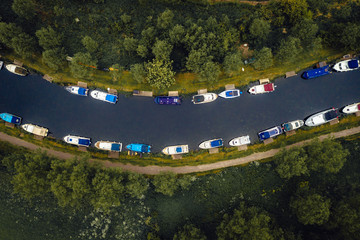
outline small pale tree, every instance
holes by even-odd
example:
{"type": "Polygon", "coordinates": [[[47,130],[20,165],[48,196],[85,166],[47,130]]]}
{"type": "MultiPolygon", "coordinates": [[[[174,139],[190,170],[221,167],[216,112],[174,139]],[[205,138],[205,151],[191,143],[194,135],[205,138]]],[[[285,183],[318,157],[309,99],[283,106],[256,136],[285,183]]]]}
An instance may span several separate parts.
{"type": "Polygon", "coordinates": [[[291,177],[296,176],[300,176],[300,175],[308,173],[307,162],[308,157],[304,149],[302,148],[297,148],[295,147],[288,150],[283,150],[278,154],[275,157],[275,162],[277,165],[276,170],[282,179],[283,178],[290,179],[291,177]]]}
{"type": "Polygon", "coordinates": [[[159,60],[155,58],[153,60],[148,62],[146,65],[146,70],[147,74],[145,79],[151,86],[160,89],[167,88],[174,84],[175,82],[175,72],[172,71],[172,61],[163,60],[159,60]]]}
{"type": "Polygon", "coordinates": [[[132,75],[133,79],[139,83],[143,83],[145,80],[146,75],[146,71],[143,64],[134,64],[130,66],[130,71],[132,75]]]}
{"type": "Polygon", "coordinates": [[[226,55],[223,63],[223,67],[225,72],[228,76],[232,76],[234,73],[238,72],[240,68],[244,65],[241,52],[236,52],[234,53],[233,53],[226,55]]]}
{"type": "Polygon", "coordinates": [[[86,53],[78,52],[80,53],[76,53],[72,59],[70,66],[70,70],[73,76],[77,78],[86,78],[90,77],[97,65],[97,61],[91,57],[90,53],[86,53]]]}
{"type": "Polygon", "coordinates": [[[255,62],[253,63],[253,67],[257,70],[264,70],[272,66],[273,64],[273,56],[272,52],[270,48],[265,47],[260,50],[261,51],[256,51],[255,54],[254,59],[255,57],[255,62]]]}
{"type": "Polygon", "coordinates": [[[213,62],[214,61],[209,61],[207,62],[201,66],[201,68],[199,72],[200,80],[202,81],[206,81],[211,84],[217,82],[220,74],[221,73],[220,68],[218,64],[213,62]]]}
{"type": "Polygon", "coordinates": [[[172,51],[173,47],[172,45],[165,41],[161,40],[157,40],[154,45],[152,49],[152,52],[157,60],[158,59],[168,60],[170,59],[170,55],[172,51]]]}
{"type": "Polygon", "coordinates": [[[42,59],[44,63],[52,69],[56,71],[60,69],[65,65],[66,61],[66,56],[64,48],[56,48],[52,49],[46,50],[42,53],[42,59]]]}
{"type": "Polygon", "coordinates": [[[111,66],[112,70],[111,72],[112,78],[114,82],[117,81],[119,81],[123,75],[124,67],[119,64],[115,64],[111,66]]]}

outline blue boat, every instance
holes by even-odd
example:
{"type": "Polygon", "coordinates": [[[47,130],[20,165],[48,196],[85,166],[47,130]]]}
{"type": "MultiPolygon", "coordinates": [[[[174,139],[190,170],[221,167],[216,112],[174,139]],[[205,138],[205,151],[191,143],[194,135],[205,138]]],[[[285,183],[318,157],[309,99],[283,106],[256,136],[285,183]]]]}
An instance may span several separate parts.
{"type": "Polygon", "coordinates": [[[66,90],[73,94],[79,95],[82,96],[87,96],[88,94],[88,90],[89,89],[76,86],[69,86],[64,88],[66,89],[66,90]]]}
{"type": "Polygon", "coordinates": [[[259,133],[258,134],[259,138],[261,141],[274,137],[283,133],[283,131],[281,127],[280,126],[276,126],[276,127],[271,128],[263,131],[259,133]]]}
{"type": "Polygon", "coordinates": [[[240,90],[236,89],[232,89],[230,90],[226,90],[220,93],[219,96],[223,98],[230,98],[241,97],[239,96],[243,93],[240,90]]]}
{"type": "Polygon", "coordinates": [[[181,105],[181,98],[177,96],[157,96],[159,97],[155,97],[154,102],[161,105],[181,105]]]}
{"type": "Polygon", "coordinates": [[[132,144],[130,144],[126,146],[126,148],[132,151],[137,152],[146,153],[150,153],[151,151],[151,146],[146,144],[134,143],[132,144]]]}
{"type": "Polygon", "coordinates": [[[92,90],[94,91],[91,91],[90,96],[96,99],[100,100],[114,104],[117,102],[118,98],[118,96],[117,95],[104,92],[96,90],[92,90]]]}
{"type": "Polygon", "coordinates": [[[91,143],[90,138],[76,136],[70,135],[68,135],[63,138],[66,143],[67,141],[67,143],[79,146],[82,146],[89,147],[91,143]]]}
{"type": "Polygon", "coordinates": [[[2,113],[0,114],[1,120],[2,118],[5,122],[12,123],[18,125],[20,125],[21,121],[21,117],[16,116],[8,113],[2,113]]]}
{"type": "Polygon", "coordinates": [[[215,148],[223,146],[223,141],[220,137],[219,139],[214,139],[205,141],[199,144],[199,148],[204,149],[208,149],[215,148]]]}
{"type": "Polygon", "coordinates": [[[329,74],[330,74],[329,69],[329,65],[319,68],[313,69],[306,71],[302,74],[302,77],[305,79],[310,79],[322,76],[329,74]]]}

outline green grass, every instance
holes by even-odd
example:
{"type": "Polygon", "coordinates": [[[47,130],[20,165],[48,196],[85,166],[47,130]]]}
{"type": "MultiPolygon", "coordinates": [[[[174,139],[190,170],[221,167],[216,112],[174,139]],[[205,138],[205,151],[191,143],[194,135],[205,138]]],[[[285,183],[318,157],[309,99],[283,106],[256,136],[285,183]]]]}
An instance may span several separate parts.
{"type": "Polygon", "coordinates": [[[314,56],[309,54],[300,56],[294,63],[289,63],[283,64],[275,61],[274,67],[261,71],[254,70],[250,65],[244,66],[244,70],[234,74],[231,78],[222,73],[220,76],[219,81],[211,85],[206,82],[200,82],[195,74],[191,73],[178,73],[175,77],[177,82],[167,90],[152,89],[148,84],[144,83],[139,84],[139,83],[132,79],[131,72],[125,71],[120,81],[113,81],[110,73],[99,70],[94,70],[93,75],[88,79],[77,79],[71,76],[69,66],[60,72],[55,72],[42,63],[41,56],[35,56],[34,59],[22,59],[13,53],[5,53],[4,57],[12,61],[16,59],[23,61],[24,65],[42,74],[48,74],[54,78],[54,82],[62,85],[75,84],[79,81],[83,81],[87,82],[90,88],[111,88],[116,89],[120,92],[126,92],[130,93],[134,90],[152,90],[156,95],[167,94],[167,91],[179,91],[180,94],[189,94],[194,93],[199,89],[207,88],[210,91],[218,91],[224,88],[225,84],[235,84],[238,88],[245,87],[250,82],[265,78],[274,79],[281,76],[284,76],[286,72],[291,71],[299,72],[301,70],[309,67],[320,61],[333,61],[341,57],[345,53],[337,50],[324,49],[314,56]]]}
{"type": "MultiPolygon", "coordinates": [[[[107,152],[101,151],[94,148],[88,148],[88,152],[91,156],[93,158],[100,160],[109,160],[113,162],[129,163],[129,164],[141,166],[147,166],[151,165],[179,167],[180,166],[195,166],[203,164],[207,164],[232,159],[244,157],[257,152],[262,152],[278,148],[309,139],[315,138],[321,135],[327,134],[332,132],[336,132],[354,127],[360,126],[360,118],[352,115],[341,119],[339,124],[331,125],[327,124],[312,128],[307,127],[297,130],[296,134],[288,137],[282,135],[276,138],[273,143],[266,145],[260,143],[256,143],[248,146],[248,149],[244,151],[238,151],[236,147],[221,148],[218,154],[210,154],[205,150],[196,150],[184,155],[182,159],[174,160],[169,156],[165,156],[160,153],[143,154],[141,158],[139,155],[131,156],[126,152],[120,153],[119,159],[108,159],[107,152]]],[[[50,138],[45,138],[43,141],[37,140],[30,134],[26,133],[18,128],[11,129],[0,123],[0,131],[40,146],[64,152],[67,152],[78,156],[84,154],[84,153],[78,150],[78,148],[65,143],[63,141],[50,138]]]]}

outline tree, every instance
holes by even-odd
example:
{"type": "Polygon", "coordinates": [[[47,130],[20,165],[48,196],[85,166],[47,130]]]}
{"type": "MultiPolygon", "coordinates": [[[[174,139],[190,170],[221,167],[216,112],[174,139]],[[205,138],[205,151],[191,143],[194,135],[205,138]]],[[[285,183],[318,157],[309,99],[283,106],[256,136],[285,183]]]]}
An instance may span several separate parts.
{"type": "Polygon", "coordinates": [[[296,215],[299,221],[305,225],[315,225],[313,224],[321,225],[328,221],[330,214],[330,208],[331,204],[330,200],[316,193],[312,194],[307,194],[306,192],[305,196],[298,195],[295,197],[293,197],[290,203],[290,206],[296,215]]]}
{"type": "Polygon", "coordinates": [[[200,72],[201,66],[206,62],[212,60],[213,57],[212,56],[208,56],[206,51],[204,49],[200,49],[196,50],[195,49],[191,50],[187,58],[186,67],[189,71],[192,71],[197,73],[200,72]]]}
{"type": "Polygon", "coordinates": [[[28,20],[30,20],[36,15],[37,5],[36,7],[36,2],[33,0],[14,0],[12,5],[11,7],[14,12],[19,16],[24,18],[28,20]]]}
{"type": "Polygon", "coordinates": [[[182,25],[176,24],[170,31],[169,29],[169,34],[170,42],[173,44],[177,44],[182,42],[184,38],[185,34],[185,29],[182,25]]]}
{"type": "Polygon", "coordinates": [[[330,139],[326,139],[321,142],[317,139],[313,141],[307,148],[308,156],[309,156],[308,161],[308,165],[309,169],[316,171],[324,171],[328,173],[337,173],[343,166],[346,161],[347,156],[349,155],[349,151],[343,148],[341,144],[335,141],[330,139]]]}
{"type": "Polygon", "coordinates": [[[195,226],[191,224],[188,224],[186,225],[174,235],[173,240],[205,240],[207,239],[200,229],[196,228],[195,226]]]}
{"type": "Polygon", "coordinates": [[[196,179],[189,175],[184,175],[181,177],[177,178],[177,183],[180,188],[184,190],[188,190],[191,185],[192,181],[193,181],[196,179]]]}
{"type": "Polygon", "coordinates": [[[36,46],[35,41],[35,39],[31,36],[25,33],[20,33],[19,35],[15,36],[11,39],[11,45],[15,52],[23,57],[28,58],[26,57],[31,57],[34,52],[35,46],[36,46]]]}
{"type": "Polygon", "coordinates": [[[288,21],[290,24],[294,24],[305,18],[312,18],[312,13],[308,9],[308,4],[306,0],[281,0],[276,2],[279,4],[279,8],[280,12],[281,15],[285,15],[286,21],[285,19],[286,24],[288,21]]]}
{"type": "Polygon", "coordinates": [[[143,64],[133,64],[135,65],[131,65],[130,70],[131,73],[134,80],[135,80],[139,83],[141,83],[145,81],[146,73],[145,69],[143,64]]]}
{"type": "Polygon", "coordinates": [[[310,50],[312,45],[313,47],[313,42],[315,41],[317,32],[319,28],[317,24],[311,19],[304,19],[299,22],[296,23],[291,29],[291,36],[300,39],[301,43],[304,48],[310,48],[310,50]]]}
{"type": "MultiPolygon", "coordinates": [[[[48,156],[46,152],[36,151],[33,153],[29,153],[25,154],[22,158],[12,159],[15,160],[14,164],[15,174],[13,178],[12,182],[14,186],[14,191],[18,193],[27,199],[31,199],[37,196],[40,196],[50,191],[50,184],[47,178],[48,171],[50,170],[52,161],[53,159],[48,156]]],[[[16,155],[19,157],[21,155],[16,155]]]]}
{"type": "Polygon", "coordinates": [[[96,52],[97,52],[99,46],[98,42],[97,42],[94,40],[89,36],[85,36],[81,41],[83,45],[89,53],[94,54],[96,52]]]}
{"type": "Polygon", "coordinates": [[[162,40],[157,40],[154,45],[152,49],[152,53],[153,53],[156,59],[166,60],[170,60],[170,55],[172,51],[173,46],[167,42],[162,40]]]}
{"type": "Polygon", "coordinates": [[[286,40],[283,40],[281,41],[280,46],[277,53],[277,58],[282,62],[291,62],[295,61],[297,57],[301,51],[301,44],[299,39],[298,38],[290,37],[286,40]]]}
{"type": "Polygon", "coordinates": [[[146,70],[147,74],[145,80],[151,85],[149,86],[155,87],[159,89],[167,88],[171,86],[171,85],[175,83],[175,72],[172,71],[172,61],[163,60],[159,60],[155,58],[151,61],[149,61],[146,65],[146,70]]]}
{"type": "Polygon", "coordinates": [[[216,232],[219,240],[232,239],[243,239],[262,240],[283,239],[282,230],[274,225],[271,218],[267,212],[259,209],[255,207],[249,207],[245,206],[244,202],[241,202],[239,207],[235,209],[233,215],[225,214],[219,226],[217,227],[216,232]]]}
{"type": "Polygon", "coordinates": [[[148,180],[142,175],[134,173],[130,173],[130,171],[127,175],[126,192],[132,197],[136,198],[141,199],[145,197],[145,194],[148,189],[149,185],[148,180]]]}
{"type": "Polygon", "coordinates": [[[275,162],[277,166],[276,170],[282,179],[283,178],[289,179],[294,176],[300,176],[300,175],[308,173],[307,162],[308,157],[304,149],[295,147],[288,150],[283,150],[278,154],[275,157],[275,162]]]}
{"type": "Polygon", "coordinates": [[[201,82],[202,81],[206,81],[211,84],[217,82],[220,74],[221,73],[220,68],[218,64],[213,62],[214,61],[207,61],[206,63],[202,65],[199,72],[201,82]]]}
{"type": "Polygon", "coordinates": [[[255,60],[254,64],[253,62],[253,67],[257,70],[263,70],[268,68],[272,66],[273,64],[273,57],[272,52],[270,48],[265,47],[260,50],[261,51],[256,51],[254,56],[255,60]]]}
{"type": "Polygon", "coordinates": [[[228,76],[232,76],[234,73],[238,72],[240,68],[244,65],[241,52],[238,51],[234,53],[230,53],[225,56],[223,64],[223,67],[225,71],[228,76]]]}
{"type": "Polygon", "coordinates": [[[270,23],[262,19],[254,19],[254,20],[250,26],[249,28],[250,36],[250,37],[256,46],[263,46],[265,41],[266,41],[271,29],[270,24],[270,23]]]}
{"type": "Polygon", "coordinates": [[[63,34],[57,32],[50,26],[46,28],[43,27],[39,30],[36,31],[36,35],[39,40],[39,44],[43,49],[48,50],[59,47],[62,45],[63,38],[63,34]]]}
{"type": "Polygon", "coordinates": [[[86,78],[90,77],[90,76],[97,65],[97,61],[91,57],[90,53],[85,53],[79,52],[74,55],[70,64],[70,70],[73,76],[77,78],[86,78]]]}
{"type": "Polygon", "coordinates": [[[8,47],[12,48],[12,39],[16,36],[20,35],[22,33],[22,29],[15,24],[14,23],[10,23],[0,22],[0,42],[7,46],[8,47]]]}
{"type": "Polygon", "coordinates": [[[113,69],[111,72],[112,77],[113,81],[119,81],[120,79],[123,75],[124,67],[118,64],[115,64],[110,67],[113,69]]]}
{"type": "Polygon", "coordinates": [[[105,210],[106,210],[112,207],[120,206],[121,202],[124,197],[125,189],[123,181],[123,177],[120,171],[116,170],[108,170],[98,169],[92,181],[92,185],[93,191],[91,198],[91,203],[95,208],[99,208],[105,210]]]}
{"type": "Polygon", "coordinates": [[[171,10],[167,9],[165,11],[158,16],[157,21],[157,27],[161,29],[165,29],[169,27],[172,23],[173,17],[174,17],[174,13],[171,10]]]}
{"type": "Polygon", "coordinates": [[[132,37],[126,37],[124,40],[123,44],[126,51],[130,52],[138,50],[137,49],[138,40],[132,37]]]}
{"type": "Polygon", "coordinates": [[[171,172],[163,172],[159,174],[154,176],[152,183],[154,185],[155,189],[155,191],[171,197],[175,192],[178,188],[176,176],[176,174],[171,172]]]}
{"type": "Polygon", "coordinates": [[[358,24],[352,23],[348,23],[348,25],[343,29],[343,33],[341,35],[341,41],[343,45],[346,50],[356,50],[360,49],[359,45],[360,37],[360,27],[358,24]]]}
{"type": "Polygon", "coordinates": [[[146,58],[148,54],[148,49],[145,45],[141,44],[139,44],[137,48],[137,50],[136,50],[138,55],[144,58],[146,58]]]}
{"type": "Polygon", "coordinates": [[[44,63],[52,69],[56,71],[62,68],[62,66],[64,66],[66,62],[66,56],[64,48],[55,48],[53,49],[45,50],[42,54],[42,59],[44,63]]]}

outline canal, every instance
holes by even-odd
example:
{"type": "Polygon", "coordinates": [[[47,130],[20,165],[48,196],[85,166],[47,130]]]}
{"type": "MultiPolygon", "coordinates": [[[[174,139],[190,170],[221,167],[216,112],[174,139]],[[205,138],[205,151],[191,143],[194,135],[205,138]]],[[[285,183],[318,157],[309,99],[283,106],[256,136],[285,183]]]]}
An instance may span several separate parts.
{"type": "Polygon", "coordinates": [[[184,98],[182,106],[161,106],[154,103],[152,98],[142,97],[127,97],[120,95],[118,103],[114,105],[87,97],[76,96],[66,91],[63,87],[47,82],[38,75],[33,75],[22,77],[13,74],[4,69],[0,73],[0,112],[8,112],[23,118],[23,123],[31,123],[47,127],[53,136],[60,139],[64,136],[69,134],[90,137],[93,143],[99,140],[119,141],[126,145],[130,143],[146,143],[152,145],[153,151],[157,152],[167,145],[189,144],[190,149],[196,149],[200,142],[214,138],[223,138],[227,147],[229,140],[235,137],[246,135],[250,135],[252,142],[257,141],[257,132],[288,121],[303,119],[312,114],[331,107],[339,108],[352,103],[360,101],[360,70],[342,73],[336,73],[310,80],[304,80],[299,75],[287,79],[281,78],[275,80],[276,92],[260,95],[251,95],[245,92],[241,97],[227,100],[220,98],[211,103],[196,105],[192,104],[190,97],[184,98]]]}

